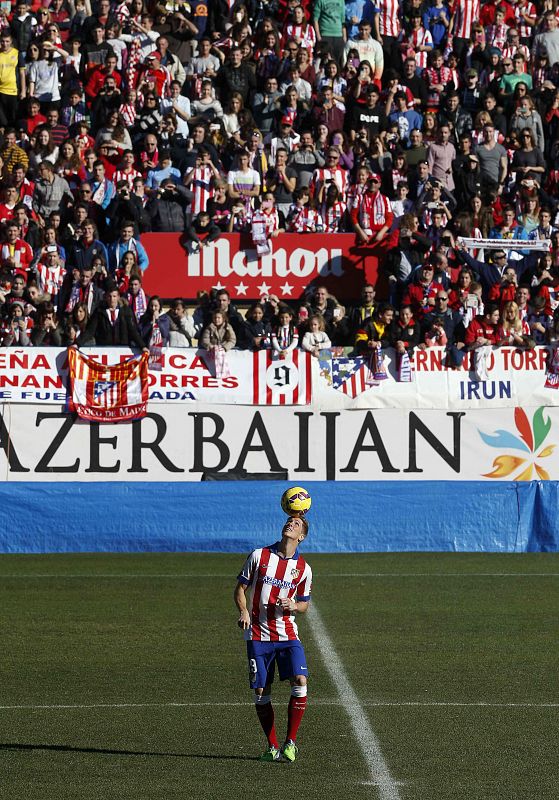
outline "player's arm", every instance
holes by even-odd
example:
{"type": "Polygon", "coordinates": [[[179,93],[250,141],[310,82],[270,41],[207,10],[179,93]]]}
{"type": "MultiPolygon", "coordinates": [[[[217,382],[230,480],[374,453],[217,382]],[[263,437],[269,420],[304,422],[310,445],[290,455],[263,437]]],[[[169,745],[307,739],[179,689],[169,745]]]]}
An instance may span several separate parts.
{"type": "Polygon", "coordinates": [[[247,605],[246,594],[249,588],[249,584],[238,581],[234,593],[234,600],[239,612],[238,626],[243,630],[249,630],[251,623],[250,616],[247,605]]]}
{"type": "Polygon", "coordinates": [[[307,612],[309,605],[309,601],[298,601],[293,598],[286,598],[281,601],[283,611],[289,611],[292,613],[296,613],[303,614],[307,612]]]}

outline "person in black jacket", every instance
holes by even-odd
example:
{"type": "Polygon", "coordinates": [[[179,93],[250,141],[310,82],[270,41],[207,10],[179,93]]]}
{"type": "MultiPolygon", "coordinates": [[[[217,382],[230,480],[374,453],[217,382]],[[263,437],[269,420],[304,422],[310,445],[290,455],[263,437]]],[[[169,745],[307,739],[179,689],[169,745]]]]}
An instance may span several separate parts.
{"type": "Polygon", "coordinates": [[[117,183],[116,188],[117,192],[107,207],[107,216],[110,218],[112,223],[109,229],[113,234],[113,239],[118,238],[116,234],[120,229],[124,222],[132,222],[134,225],[134,237],[139,238],[140,234],[151,230],[151,222],[150,217],[143,205],[140,197],[130,190],[129,184],[125,179],[117,183]]]}
{"type": "Polygon", "coordinates": [[[80,346],[94,345],[99,346],[114,346],[129,347],[134,345],[145,351],[149,351],[142,339],[130,308],[122,303],[119,291],[115,284],[107,289],[104,302],[92,315],[85,331],[79,342],[80,346]]]}
{"type": "Polygon", "coordinates": [[[197,216],[186,228],[186,234],[188,239],[192,244],[193,250],[197,250],[201,247],[205,247],[216,241],[220,237],[221,233],[220,229],[211,219],[210,214],[206,211],[201,211],[197,216]]]}
{"type": "Polygon", "coordinates": [[[162,182],[156,195],[151,197],[146,208],[151,221],[152,230],[158,232],[171,232],[182,233],[185,229],[185,217],[187,204],[191,201],[193,196],[192,192],[180,185],[175,185],[173,178],[166,178],[162,182]]]}
{"type": "Polygon", "coordinates": [[[238,92],[241,96],[245,107],[249,104],[250,97],[256,87],[256,79],[254,73],[247,64],[242,62],[242,52],[240,47],[236,46],[231,48],[228,61],[220,68],[215,80],[215,84],[219,91],[219,95],[220,99],[225,100],[230,97],[234,92],[238,92]]]}

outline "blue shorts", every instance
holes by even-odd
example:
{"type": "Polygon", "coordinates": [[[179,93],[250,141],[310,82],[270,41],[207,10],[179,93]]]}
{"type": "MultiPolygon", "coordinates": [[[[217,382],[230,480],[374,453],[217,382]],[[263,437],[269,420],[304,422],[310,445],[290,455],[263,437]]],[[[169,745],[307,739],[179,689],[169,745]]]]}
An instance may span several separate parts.
{"type": "Polygon", "coordinates": [[[277,662],[280,681],[288,679],[297,675],[307,675],[308,671],[305,653],[302,643],[298,640],[280,641],[256,641],[248,640],[247,645],[247,653],[249,665],[249,684],[252,689],[263,688],[267,685],[273,683],[275,670],[275,663],[277,662]]]}

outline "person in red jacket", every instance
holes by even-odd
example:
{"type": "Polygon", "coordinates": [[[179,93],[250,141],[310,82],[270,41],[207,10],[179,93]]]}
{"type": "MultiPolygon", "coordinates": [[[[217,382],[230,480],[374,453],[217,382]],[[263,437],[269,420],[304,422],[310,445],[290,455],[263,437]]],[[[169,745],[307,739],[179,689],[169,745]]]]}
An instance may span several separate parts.
{"type": "Polygon", "coordinates": [[[496,346],[499,342],[499,335],[498,331],[499,327],[500,312],[498,304],[493,303],[488,303],[483,316],[476,316],[468,326],[465,337],[465,344],[468,350],[473,350],[487,345],[496,346]]]}
{"type": "Polygon", "coordinates": [[[418,277],[414,282],[409,284],[403,298],[403,305],[409,305],[412,310],[414,318],[421,321],[424,315],[434,310],[436,296],[441,287],[441,283],[434,281],[434,266],[430,263],[426,263],[418,272],[418,277]]]}
{"type": "Polygon", "coordinates": [[[359,244],[369,244],[386,252],[390,247],[396,246],[398,239],[398,230],[391,231],[394,217],[390,200],[380,192],[381,177],[377,174],[372,174],[369,180],[369,189],[359,197],[351,212],[351,217],[359,244]]]}

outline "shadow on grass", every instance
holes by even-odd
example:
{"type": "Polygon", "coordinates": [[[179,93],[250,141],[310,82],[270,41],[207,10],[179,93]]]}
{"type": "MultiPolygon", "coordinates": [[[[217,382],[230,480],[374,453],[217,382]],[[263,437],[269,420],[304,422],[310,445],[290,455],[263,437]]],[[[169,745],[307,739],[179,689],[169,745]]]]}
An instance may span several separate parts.
{"type": "Polygon", "coordinates": [[[251,756],[206,754],[198,753],[185,753],[165,752],[122,750],[105,748],[81,747],[59,744],[2,743],[0,743],[0,751],[39,751],[37,750],[60,752],[95,754],[110,755],[168,757],[173,758],[196,759],[225,760],[258,761],[259,757],[251,756]]]}

